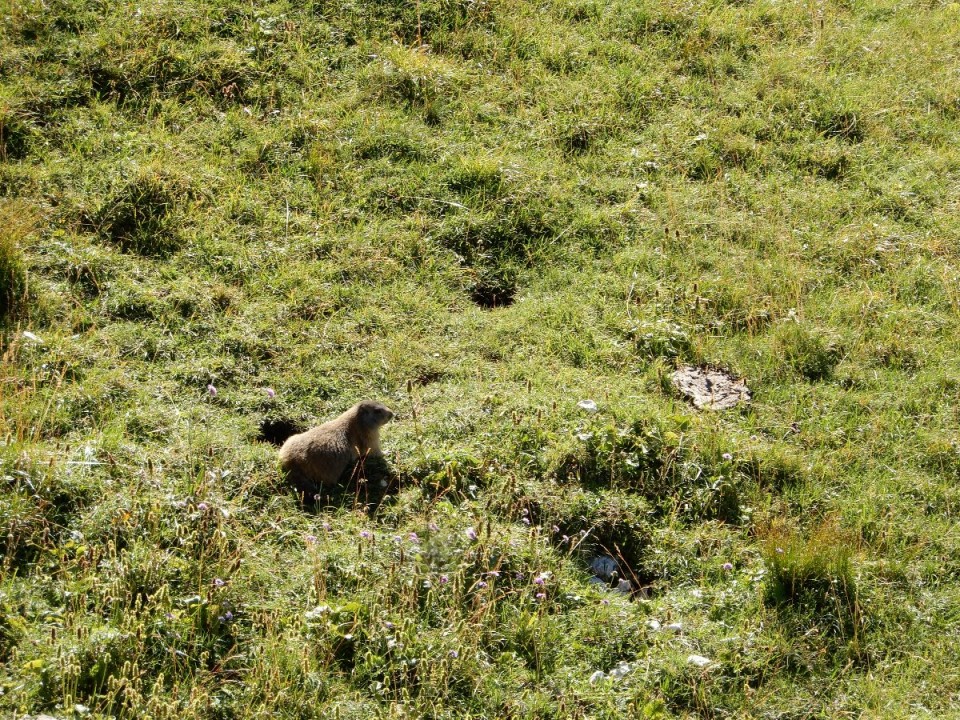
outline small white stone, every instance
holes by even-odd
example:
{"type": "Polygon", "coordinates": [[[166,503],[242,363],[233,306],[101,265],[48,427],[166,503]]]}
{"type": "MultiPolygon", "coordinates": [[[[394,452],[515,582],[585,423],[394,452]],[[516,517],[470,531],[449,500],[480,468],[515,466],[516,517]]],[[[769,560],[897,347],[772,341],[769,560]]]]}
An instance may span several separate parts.
{"type": "Polygon", "coordinates": [[[22,334],[24,338],[30,340],[39,344],[43,344],[43,340],[33,333],[25,330],[22,334]]]}
{"type": "Polygon", "coordinates": [[[629,673],[632,669],[629,664],[625,662],[621,662],[617,667],[610,671],[609,676],[614,679],[619,679],[623,677],[629,673]]]}
{"type": "Polygon", "coordinates": [[[713,662],[708,658],[694,654],[690,654],[687,659],[687,663],[703,668],[711,664],[713,662]]]}
{"type": "Polygon", "coordinates": [[[589,412],[593,413],[598,411],[598,407],[595,401],[591,399],[586,399],[580,401],[577,403],[578,407],[589,412]]]}
{"type": "Polygon", "coordinates": [[[650,619],[647,624],[648,628],[653,632],[659,632],[662,627],[661,623],[655,619],[650,619]]]}
{"type": "Polygon", "coordinates": [[[678,622],[667,624],[664,628],[664,630],[678,634],[682,632],[683,628],[682,623],[678,622]]]}
{"type": "Polygon", "coordinates": [[[309,620],[314,620],[319,618],[323,616],[331,611],[330,607],[326,605],[321,605],[305,613],[305,618],[309,620]]]}
{"type": "Polygon", "coordinates": [[[630,594],[632,591],[632,585],[628,580],[620,578],[617,586],[614,590],[619,593],[624,594],[630,594]]]}
{"type": "Polygon", "coordinates": [[[605,672],[597,670],[591,675],[588,682],[592,685],[606,678],[605,672]]]}

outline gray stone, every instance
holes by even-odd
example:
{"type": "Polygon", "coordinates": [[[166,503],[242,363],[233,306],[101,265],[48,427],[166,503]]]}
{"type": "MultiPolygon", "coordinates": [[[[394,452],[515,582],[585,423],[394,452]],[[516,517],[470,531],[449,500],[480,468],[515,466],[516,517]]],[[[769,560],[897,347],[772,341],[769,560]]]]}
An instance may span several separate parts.
{"type": "Polygon", "coordinates": [[[679,392],[691,400],[697,409],[720,410],[728,409],[750,401],[751,393],[744,382],[720,370],[686,366],[672,373],[672,382],[679,392]]]}
{"type": "Polygon", "coordinates": [[[607,555],[601,555],[592,559],[590,563],[590,570],[597,576],[606,580],[609,580],[615,572],[619,573],[619,567],[617,562],[611,557],[607,555]]]}

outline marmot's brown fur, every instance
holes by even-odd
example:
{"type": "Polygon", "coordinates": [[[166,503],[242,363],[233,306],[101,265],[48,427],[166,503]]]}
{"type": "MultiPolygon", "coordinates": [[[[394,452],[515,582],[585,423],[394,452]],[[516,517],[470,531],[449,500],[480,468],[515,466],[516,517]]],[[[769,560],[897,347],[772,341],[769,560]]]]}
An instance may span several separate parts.
{"type": "Polygon", "coordinates": [[[380,455],[379,429],[394,417],[393,411],[379,402],[365,400],[358,403],[338,417],[304,432],[289,437],[279,450],[281,466],[287,477],[301,492],[314,493],[337,484],[359,458],[380,455]]]}

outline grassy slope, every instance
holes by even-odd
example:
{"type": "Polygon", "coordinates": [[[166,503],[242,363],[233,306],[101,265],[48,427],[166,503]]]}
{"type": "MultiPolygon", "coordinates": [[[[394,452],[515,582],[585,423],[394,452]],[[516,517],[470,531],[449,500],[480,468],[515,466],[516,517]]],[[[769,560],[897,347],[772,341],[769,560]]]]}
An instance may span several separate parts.
{"type": "Polygon", "coordinates": [[[443,0],[242,4],[228,0],[141,3],[5,0],[0,43],[0,182],[4,258],[18,242],[29,277],[28,301],[8,311],[0,392],[2,563],[0,579],[0,708],[4,713],[89,711],[125,717],[616,717],[630,716],[889,717],[946,713],[960,694],[958,627],[958,255],[960,20],[955,5],[881,0],[754,2],[443,0]],[[277,477],[272,446],[256,441],[262,419],[324,420],[366,395],[391,403],[403,417],[384,432],[396,489],[368,509],[366,485],[318,512],[304,512],[277,477]],[[723,365],[748,378],[755,400],[745,411],[701,415],[671,394],[668,373],[681,361],[723,365]],[[628,599],[588,584],[587,560],[601,547],[618,554],[649,597],[628,599]],[[623,680],[589,684],[590,675],[626,660],[635,668],[623,680]],[[471,297],[513,294],[514,305],[485,311],[471,297]],[[682,634],[651,632],[651,620],[683,623],[682,634]],[[691,652],[716,661],[704,671],[685,662],[691,652]],[[576,407],[586,397],[598,401],[596,416],[576,407]]]}

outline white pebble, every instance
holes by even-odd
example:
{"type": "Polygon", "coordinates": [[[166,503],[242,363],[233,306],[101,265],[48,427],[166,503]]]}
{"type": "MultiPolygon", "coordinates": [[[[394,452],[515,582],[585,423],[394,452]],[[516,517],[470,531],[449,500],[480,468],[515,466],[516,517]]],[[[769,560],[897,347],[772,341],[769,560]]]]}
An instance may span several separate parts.
{"type": "Polygon", "coordinates": [[[713,662],[708,658],[694,654],[690,654],[687,659],[687,663],[703,668],[711,664],[713,662]]]}
{"type": "Polygon", "coordinates": [[[597,412],[598,408],[596,402],[591,399],[586,399],[580,401],[577,403],[578,407],[582,409],[592,413],[597,412]]]}

